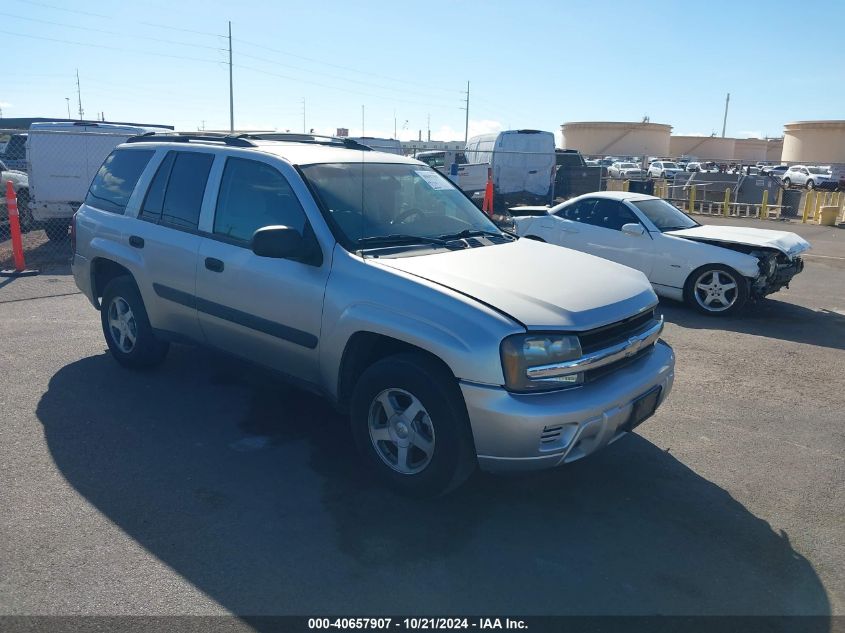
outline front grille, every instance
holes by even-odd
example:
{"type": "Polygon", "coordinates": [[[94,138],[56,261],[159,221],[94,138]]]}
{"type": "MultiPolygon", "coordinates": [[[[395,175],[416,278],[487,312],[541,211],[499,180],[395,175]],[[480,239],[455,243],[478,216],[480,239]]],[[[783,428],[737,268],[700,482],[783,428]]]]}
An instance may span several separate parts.
{"type": "Polygon", "coordinates": [[[655,310],[650,310],[641,314],[596,329],[578,334],[583,354],[606,348],[625,341],[630,337],[640,333],[652,325],[656,319],[655,310]]]}

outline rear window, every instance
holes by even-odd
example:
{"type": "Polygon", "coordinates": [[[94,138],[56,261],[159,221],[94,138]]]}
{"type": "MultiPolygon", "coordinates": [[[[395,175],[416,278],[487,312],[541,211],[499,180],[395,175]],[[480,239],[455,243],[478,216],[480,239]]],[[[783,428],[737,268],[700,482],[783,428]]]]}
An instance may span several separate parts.
{"type": "Polygon", "coordinates": [[[85,202],[89,206],[105,211],[118,214],[123,214],[130,197],[143,171],[154,154],[151,150],[123,150],[114,150],[106,159],[96,175],[89,189],[85,202]]]}

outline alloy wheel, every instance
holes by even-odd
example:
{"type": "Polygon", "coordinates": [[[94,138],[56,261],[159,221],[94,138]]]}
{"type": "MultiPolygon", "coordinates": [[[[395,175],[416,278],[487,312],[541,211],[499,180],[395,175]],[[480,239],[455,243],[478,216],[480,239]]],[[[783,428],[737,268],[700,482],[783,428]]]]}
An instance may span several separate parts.
{"type": "Polygon", "coordinates": [[[111,300],[108,310],[108,325],[109,333],[113,341],[121,352],[128,354],[132,352],[135,347],[138,331],[135,317],[127,301],[120,296],[116,296],[111,300]]]}
{"type": "Polygon", "coordinates": [[[739,295],[739,289],[737,281],[730,273],[722,270],[709,270],[704,272],[696,279],[693,290],[696,301],[704,310],[711,312],[723,312],[731,308],[736,302],[739,295]]]}
{"type": "Polygon", "coordinates": [[[371,442],[378,456],[388,467],[402,474],[417,474],[428,466],[434,454],[435,438],[434,427],[427,411],[418,398],[409,392],[398,388],[389,388],[379,393],[370,404],[368,419],[368,429],[371,442]]]}

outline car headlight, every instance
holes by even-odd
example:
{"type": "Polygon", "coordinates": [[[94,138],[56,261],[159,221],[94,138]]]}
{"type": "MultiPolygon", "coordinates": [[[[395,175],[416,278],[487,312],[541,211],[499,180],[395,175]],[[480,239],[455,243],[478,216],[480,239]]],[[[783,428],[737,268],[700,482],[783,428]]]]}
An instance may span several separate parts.
{"type": "Polygon", "coordinates": [[[536,379],[530,379],[527,373],[529,369],[577,359],[581,357],[582,351],[578,337],[573,335],[547,333],[549,334],[521,334],[509,336],[502,341],[500,349],[506,388],[512,391],[529,392],[555,390],[583,383],[583,373],[536,379]]]}

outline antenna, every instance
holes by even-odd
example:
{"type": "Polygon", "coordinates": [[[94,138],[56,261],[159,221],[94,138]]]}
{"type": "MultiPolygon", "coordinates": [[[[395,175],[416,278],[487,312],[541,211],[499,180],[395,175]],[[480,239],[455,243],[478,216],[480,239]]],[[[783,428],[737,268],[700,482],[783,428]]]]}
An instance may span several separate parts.
{"type": "Polygon", "coordinates": [[[724,138],[726,133],[726,123],[728,114],[728,110],[730,98],[730,93],[727,93],[723,123],[722,134],[722,138],[724,138]]]}
{"type": "Polygon", "coordinates": [[[81,95],[81,90],[78,70],[76,68],[77,89],[78,97],[78,109],[79,119],[81,120],[83,119],[84,111],[82,106],[81,95]]]}
{"type": "Polygon", "coordinates": [[[229,95],[230,117],[230,134],[234,134],[234,118],[233,95],[233,75],[232,52],[232,38],[231,21],[228,21],[229,66],[229,95]]]}

